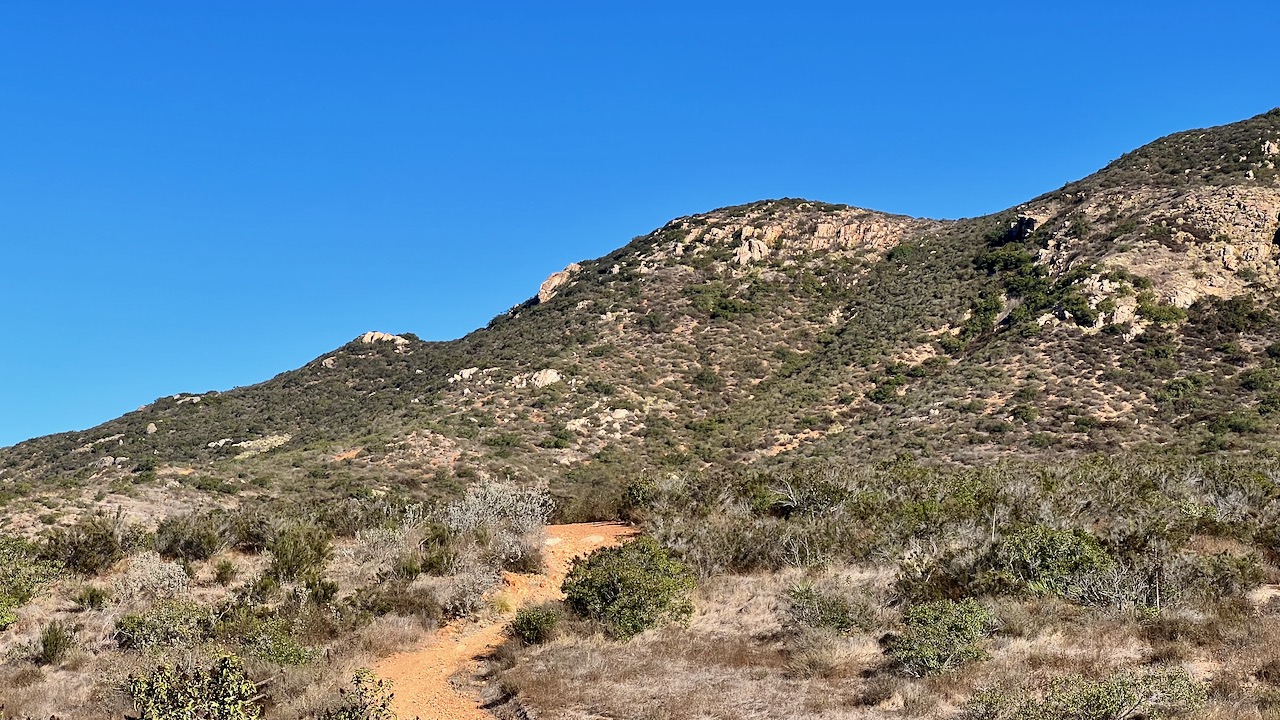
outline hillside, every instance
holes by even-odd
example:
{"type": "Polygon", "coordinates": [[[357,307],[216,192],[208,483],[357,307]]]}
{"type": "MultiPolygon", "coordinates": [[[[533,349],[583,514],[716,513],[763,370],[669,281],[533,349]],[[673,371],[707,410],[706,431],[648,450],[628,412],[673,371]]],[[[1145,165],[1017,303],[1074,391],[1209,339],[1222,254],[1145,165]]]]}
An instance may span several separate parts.
{"type": "Polygon", "coordinates": [[[547,481],[569,519],[611,515],[621,481],[645,470],[787,465],[811,457],[878,461],[904,452],[935,461],[973,463],[1008,454],[1077,454],[1174,447],[1187,451],[1269,452],[1280,413],[1280,316],[1275,305],[1280,273],[1275,247],[1280,220],[1280,109],[1240,123],[1168,136],[1126,155],[1089,177],[995,215],[952,221],[918,219],[805,200],[769,200],[677,219],[601,258],[575,264],[544,282],[537,295],[463,338],[445,343],[374,332],[259,385],[218,393],[166,397],[90,430],[38,438],[0,451],[0,497],[7,523],[21,531],[69,521],[88,507],[120,507],[141,519],[206,502],[233,505],[255,497],[313,501],[390,492],[412,496],[447,496],[477,477],[547,481]]]}

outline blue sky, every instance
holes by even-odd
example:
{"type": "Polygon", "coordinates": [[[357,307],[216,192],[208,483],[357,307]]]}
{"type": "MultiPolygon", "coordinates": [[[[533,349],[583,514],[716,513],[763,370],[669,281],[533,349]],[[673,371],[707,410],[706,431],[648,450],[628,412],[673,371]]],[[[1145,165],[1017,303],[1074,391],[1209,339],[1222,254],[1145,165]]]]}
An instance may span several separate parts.
{"type": "Polygon", "coordinates": [[[917,215],[958,218],[996,211],[1086,175],[1120,154],[1165,133],[1244,119],[1280,104],[1274,39],[1280,8],[1265,2],[1031,3],[483,2],[9,2],[0,5],[0,446],[45,433],[86,428],[167,394],[248,385],[307,362],[369,329],[414,333],[429,339],[456,338],[533,294],[542,278],[572,261],[600,255],[680,215],[770,197],[804,197],[917,215]]]}

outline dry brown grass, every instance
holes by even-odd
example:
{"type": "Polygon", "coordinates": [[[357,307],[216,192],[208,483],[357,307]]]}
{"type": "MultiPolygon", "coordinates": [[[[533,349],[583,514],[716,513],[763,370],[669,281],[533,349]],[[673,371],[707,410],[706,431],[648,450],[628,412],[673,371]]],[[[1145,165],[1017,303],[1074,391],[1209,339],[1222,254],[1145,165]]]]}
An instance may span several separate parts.
{"type": "MultiPolygon", "coordinates": [[[[1196,718],[1280,718],[1280,615],[1227,602],[1207,610],[1168,610],[1156,620],[1074,605],[1052,598],[1007,598],[993,601],[1001,628],[984,644],[991,657],[944,676],[920,679],[900,677],[881,653],[878,638],[893,627],[895,612],[882,608],[879,628],[853,637],[787,627],[778,596],[805,574],[794,570],[781,573],[715,578],[699,592],[697,612],[688,624],[647,632],[628,643],[616,643],[578,629],[543,647],[504,650],[492,674],[511,701],[507,714],[523,711],[541,719],[603,717],[672,720],[702,718],[955,718],[977,689],[1000,685],[1032,693],[1069,674],[1100,678],[1154,664],[1180,665],[1209,686],[1210,700],[1196,718]]],[[[846,569],[835,573],[860,579],[869,595],[885,600],[877,589],[887,576],[882,570],[846,569]]]]}

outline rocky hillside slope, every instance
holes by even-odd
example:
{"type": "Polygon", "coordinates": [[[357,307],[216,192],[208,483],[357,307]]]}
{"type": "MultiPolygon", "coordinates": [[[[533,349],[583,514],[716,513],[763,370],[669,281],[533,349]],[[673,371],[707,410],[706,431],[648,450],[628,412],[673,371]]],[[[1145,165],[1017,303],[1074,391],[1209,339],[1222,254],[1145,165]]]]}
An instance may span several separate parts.
{"type": "Polygon", "coordinates": [[[1124,156],[1098,173],[1003,213],[958,221],[926,220],[804,200],[770,200],[677,219],[604,257],[571,265],[542,284],[536,296],[462,339],[442,343],[374,332],[262,384],[221,393],[167,397],[93,429],[36,439],[0,451],[0,494],[13,523],[52,522],[98,504],[141,513],[158,501],[175,508],[213,498],[230,505],[249,495],[328,497],[383,493],[442,494],[480,475],[545,480],[565,499],[566,516],[606,515],[620,481],[645,470],[786,463],[829,456],[873,461],[906,453],[966,463],[1007,453],[1075,453],[1169,447],[1185,451],[1269,452],[1280,413],[1280,332],[1278,231],[1280,227],[1280,109],[1237,124],[1171,135],[1124,156]]]}

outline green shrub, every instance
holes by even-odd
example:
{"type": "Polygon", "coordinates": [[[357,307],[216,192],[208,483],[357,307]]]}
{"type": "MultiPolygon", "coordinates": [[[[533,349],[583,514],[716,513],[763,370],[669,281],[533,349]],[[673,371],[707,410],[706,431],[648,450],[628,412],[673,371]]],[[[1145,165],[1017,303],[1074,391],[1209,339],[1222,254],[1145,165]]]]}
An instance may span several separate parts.
{"type": "Polygon", "coordinates": [[[307,573],[321,569],[328,561],[332,554],[332,546],[329,534],[319,527],[312,525],[296,525],[280,530],[267,546],[272,555],[269,573],[279,580],[294,580],[307,573]]]}
{"type": "Polygon", "coordinates": [[[1209,603],[1217,603],[1228,598],[1241,597],[1259,586],[1265,579],[1265,572],[1258,557],[1252,554],[1240,556],[1222,552],[1197,559],[1181,570],[1179,579],[1182,591],[1197,595],[1209,603]]]}
{"type": "Polygon", "coordinates": [[[1094,537],[1081,530],[1060,530],[1040,525],[1031,525],[1003,539],[996,548],[996,568],[1033,593],[1072,596],[1077,594],[1081,584],[1114,567],[1115,563],[1094,537]]]}
{"type": "Polygon", "coordinates": [[[874,610],[868,603],[851,595],[846,588],[820,588],[809,582],[801,582],[791,587],[785,594],[786,610],[791,619],[803,625],[815,628],[827,628],[846,634],[869,630],[874,624],[875,616],[874,610]]]}
{"type": "Polygon", "coordinates": [[[39,665],[55,665],[61,662],[74,647],[76,642],[77,630],[72,626],[60,621],[55,620],[50,622],[43,628],[36,644],[34,660],[39,665]]]}
{"type": "Polygon", "coordinates": [[[1141,292],[1139,296],[1139,304],[1136,312],[1139,316],[1161,325],[1171,325],[1184,321],[1187,317],[1187,312],[1181,308],[1174,305],[1160,302],[1156,300],[1154,294],[1149,292],[1141,292]]]}
{"type": "Polygon", "coordinates": [[[74,599],[78,610],[99,610],[103,608],[109,598],[109,594],[107,590],[98,586],[86,585],[77,594],[74,599]]]}
{"type": "Polygon", "coordinates": [[[243,552],[258,553],[266,549],[271,539],[274,535],[274,529],[271,520],[259,511],[242,510],[229,518],[226,533],[231,543],[232,547],[243,552]]]}
{"type": "Polygon", "coordinates": [[[279,665],[294,666],[304,665],[315,659],[316,652],[300,643],[289,631],[289,624],[282,618],[274,617],[263,620],[252,634],[239,636],[242,646],[253,656],[279,665]]]}
{"type": "Polygon", "coordinates": [[[207,669],[197,667],[189,670],[178,670],[164,664],[145,675],[130,675],[127,682],[127,691],[139,715],[139,720],[256,720],[262,716],[262,709],[251,700],[257,695],[256,685],[247,677],[241,659],[228,655],[218,659],[207,669]]]}
{"type": "Polygon", "coordinates": [[[562,616],[562,606],[558,603],[547,603],[540,605],[525,607],[518,610],[515,617],[507,627],[507,635],[518,639],[527,644],[539,644],[547,642],[554,638],[557,628],[562,616]]]}
{"type": "Polygon", "coordinates": [[[1098,680],[1074,676],[1060,679],[1053,684],[1043,698],[1030,697],[1024,688],[1011,691],[990,689],[979,692],[967,705],[963,717],[967,720],[1128,720],[1142,718],[1153,720],[1196,710],[1206,702],[1206,689],[1203,683],[1195,681],[1182,668],[1160,668],[1139,673],[1125,673],[1098,680]]]}
{"type": "Polygon", "coordinates": [[[562,586],[568,606],[580,615],[600,621],[612,637],[627,639],[665,620],[681,620],[692,614],[692,606],[689,596],[695,586],[693,573],[684,563],[670,558],[665,550],[652,538],[642,537],[617,547],[598,550],[586,557],[575,560],[562,586]]]}
{"type": "Polygon", "coordinates": [[[318,720],[396,720],[397,716],[391,708],[391,686],[389,682],[375,677],[370,670],[362,668],[355,672],[351,682],[352,687],[340,690],[341,700],[337,706],[323,710],[318,716],[318,720]]]}
{"type": "Polygon", "coordinates": [[[101,513],[84,517],[73,527],[54,530],[47,539],[41,554],[45,559],[63,563],[68,569],[87,575],[95,575],[110,567],[131,551],[136,550],[145,545],[146,541],[145,535],[138,526],[125,523],[121,514],[107,515],[101,513]]]}
{"type": "Polygon", "coordinates": [[[428,588],[410,586],[407,582],[382,582],[374,587],[361,588],[348,601],[356,610],[376,616],[393,615],[408,617],[416,617],[424,627],[433,627],[439,625],[445,613],[441,603],[435,594],[428,588]]]}
{"type": "Polygon", "coordinates": [[[214,570],[214,579],[219,585],[226,586],[238,575],[238,570],[234,562],[228,558],[223,558],[216,563],[214,570]]]}
{"type": "Polygon", "coordinates": [[[938,674],[948,672],[968,662],[985,658],[986,654],[978,644],[994,622],[993,614],[972,598],[961,601],[941,600],[910,607],[903,614],[904,632],[890,642],[889,653],[907,674],[918,676],[938,674]]]}
{"type": "Polygon", "coordinates": [[[60,563],[39,558],[35,548],[21,539],[0,535],[0,631],[17,621],[15,610],[30,601],[32,597],[44,587],[58,578],[61,567],[60,563]]]}
{"type": "Polygon", "coordinates": [[[155,533],[155,550],[168,559],[178,559],[188,561],[199,561],[206,560],[221,549],[225,543],[221,533],[212,515],[185,514],[168,518],[160,522],[155,533]]]}
{"type": "Polygon", "coordinates": [[[167,600],[157,603],[143,613],[127,614],[116,621],[114,635],[117,645],[122,649],[142,650],[154,647],[187,647],[193,645],[205,636],[210,624],[209,610],[191,602],[167,600]]]}

